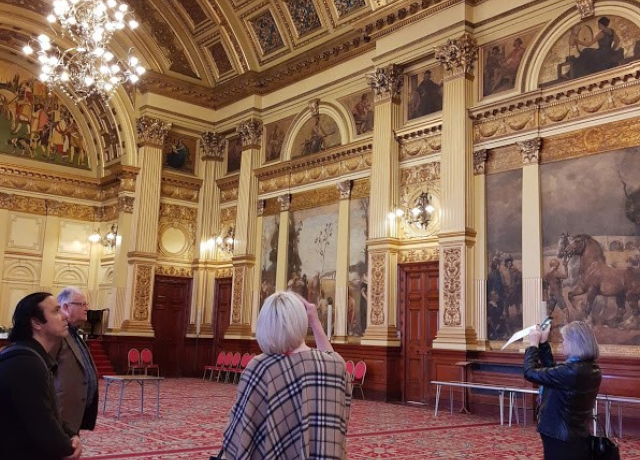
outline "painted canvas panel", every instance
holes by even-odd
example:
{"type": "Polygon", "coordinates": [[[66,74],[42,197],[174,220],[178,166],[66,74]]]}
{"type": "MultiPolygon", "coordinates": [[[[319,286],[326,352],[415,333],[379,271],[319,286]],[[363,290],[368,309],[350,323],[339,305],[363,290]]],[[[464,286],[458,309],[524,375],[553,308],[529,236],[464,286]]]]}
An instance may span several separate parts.
{"type": "Polygon", "coordinates": [[[334,0],[334,4],[340,18],[341,18],[351,13],[367,6],[366,0],[334,0]]]}
{"type": "Polygon", "coordinates": [[[597,16],[582,21],[571,28],[563,34],[553,46],[544,60],[539,77],[539,85],[544,87],[589,75],[625,64],[640,59],[640,28],[632,21],[622,17],[614,16],[597,16]]]}
{"type": "Polygon", "coordinates": [[[513,89],[515,87],[517,74],[521,65],[523,56],[530,45],[535,35],[535,31],[523,32],[525,33],[516,34],[502,40],[490,43],[482,47],[480,59],[482,63],[482,94],[484,97],[513,89]]]}
{"type": "Polygon", "coordinates": [[[340,132],[336,122],[329,116],[325,114],[320,114],[319,116],[313,117],[305,122],[295,137],[292,148],[292,157],[316,153],[329,148],[337,146],[341,144],[340,132]]]}
{"type": "Polygon", "coordinates": [[[366,91],[344,97],[338,101],[345,106],[351,115],[351,119],[354,127],[354,131],[357,136],[365,134],[373,131],[374,121],[374,108],[373,104],[374,96],[374,91],[366,91]]]}
{"type": "Polygon", "coordinates": [[[559,325],[575,320],[586,320],[592,324],[600,344],[640,345],[640,146],[631,149],[588,156],[541,166],[543,262],[547,308],[554,318],[554,324],[559,325]]]}
{"type": "Polygon", "coordinates": [[[263,229],[261,241],[261,259],[262,263],[261,274],[260,307],[263,305],[264,301],[267,297],[275,292],[277,266],[279,222],[279,216],[274,215],[263,217],[263,229]]]}
{"type": "Polygon", "coordinates": [[[239,172],[241,164],[242,147],[241,140],[239,136],[235,136],[235,137],[228,139],[227,150],[228,157],[227,160],[227,174],[239,172]]]}
{"type": "Polygon", "coordinates": [[[195,153],[197,150],[197,139],[171,131],[165,137],[163,149],[163,167],[165,168],[184,172],[193,173],[195,164],[195,153]]]}
{"type": "Polygon", "coordinates": [[[222,42],[218,41],[207,48],[209,51],[217,69],[218,75],[222,75],[232,70],[233,70],[233,66],[225,49],[222,42]]]}
{"type": "Polygon", "coordinates": [[[315,7],[313,0],[286,0],[285,3],[292,21],[295,27],[298,37],[301,37],[321,28],[321,22],[315,7]]]}
{"type": "Polygon", "coordinates": [[[487,295],[487,332],[489,340],[506,340],[515,332],[521,329],[523,324],[522,305],[522,169],[487,176],[486,185],[487,213],[487,242],[488,256],[487,295]]]}
{"type": "Polygon", "coordinates": [[[265,12],[250,20],[251,26],[263,54],[265,55],[284,47],[284,43],[279,31],[275,20],[270,10],[266,10],[265,12]]]}
{"type": "Polygon", "coordinates": [[[443,73],[442,66],[432,66],[408,75],[407,90],[407,119],[411,120],[425,116],[442,110],[443,98],[443,73]]]}
{"type": "Polygon", "coordinates": [[[364,334],[367,322],[368,298],[367,294],[368,288],[367,276],[368,270],[368,255],[366,247],[366,241],[368,236],[369,197],[350,201],[349,254],[349,278],[347,312],[347,335],[360,337],[364,334]]]}
{"type": "Polygon", "coordinates": [[[46,85],[17,67],[4,63],[0,70],[0,153],[51,163],[89,170],[89,161],[85,145],[77,123],[68,109],[57,96],[48,94],[46,85]]]}
{"type": "Polygon", "coordinates": [[[290,127],[294,117],[291,117],[286,119],[278,121],[265,125],[265,137],[266,141],[265,150],[265,162],[276,161],[282,159],[282,149],[285,137],[290,127]]]}
{"type": "Polygon", "coordinates": [[[319,317],[326,330],[328,305],[335,305],[335,284],[338,225],[338,203],[316,208],[294,211],[290,213],[289,229],[288,280],[288,289],[300,294],[311,302],[317,305],[319,317]]]}

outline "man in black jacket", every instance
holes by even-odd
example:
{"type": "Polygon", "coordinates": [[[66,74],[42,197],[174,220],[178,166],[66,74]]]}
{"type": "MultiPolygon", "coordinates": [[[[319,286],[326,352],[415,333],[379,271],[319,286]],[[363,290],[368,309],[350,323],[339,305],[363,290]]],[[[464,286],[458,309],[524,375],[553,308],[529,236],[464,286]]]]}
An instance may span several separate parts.
{"type": "Polygon", "coordinates": [[[68,334],[68,325],[55,298],[49,293],[39,292],[27,296],[20,301],[13,316],[13,328],[9,338],[12,344],[0,353],[0,433],[0,458],[4,460],[79,460],[82,450],[80,439],[60,418],[53,383],[52,373],[56,370],[57,365],[48,353],[60,340],[68,334]]]}

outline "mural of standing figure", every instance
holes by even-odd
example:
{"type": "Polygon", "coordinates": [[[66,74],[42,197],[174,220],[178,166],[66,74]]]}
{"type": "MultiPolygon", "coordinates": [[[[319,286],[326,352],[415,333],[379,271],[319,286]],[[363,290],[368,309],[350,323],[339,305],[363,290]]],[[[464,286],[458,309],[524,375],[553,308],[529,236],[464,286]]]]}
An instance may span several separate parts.
{"type": "Polygon", "coordinates": [[[560,262],[556,259],[552,259],[549,263],[550,270],[544,275],[543,284],[543,288],[546,294],[547,304],[547,316],[551,316],[556,306],[557,306],[563,311],[563,319],[565,323],[569,323],[569,313],[562,293],[563,282],[568,276],[568,262],[566,259],[563,261],[564,271],[559,271],[560,262]]]}

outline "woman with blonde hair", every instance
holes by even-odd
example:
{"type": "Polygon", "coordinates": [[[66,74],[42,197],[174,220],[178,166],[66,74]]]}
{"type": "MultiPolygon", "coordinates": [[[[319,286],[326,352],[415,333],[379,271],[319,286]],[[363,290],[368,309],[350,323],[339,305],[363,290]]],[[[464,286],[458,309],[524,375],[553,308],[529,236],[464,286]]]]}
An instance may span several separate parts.
{"type": "Polygon", "coordinates": [[[601,371],[596,362],[599,356],[599,347],[591,327],[586,322],[574,321],[564,326],[561,331],[566,362],[555,364],[548,340],[550,328],[542,331],[539,326],[529,334],[530,346],[525,350],[524,365],[524,379],[539,385],[541,395],[537,427],[542,440],[544,452],[544,460],[590,460],[589,433],[589,424],[601,381],[601,371]]]}
{"type": "Polygon", "coordinates": [[[346,459],[346,435],[351,397],[344,360],[334,351],[319,320],[316,306],[292,292],[277,292],[266,299],[257,320],[256,338],[263,353],[252,360],[242,374],[237,393],[237,399],[231,411],[230,421],[224,433],[223,449],[227,459],[246,460],[346,459]],[[317,349],[309,348],[305,342],[308,327],[312,328],[317,349]]]}

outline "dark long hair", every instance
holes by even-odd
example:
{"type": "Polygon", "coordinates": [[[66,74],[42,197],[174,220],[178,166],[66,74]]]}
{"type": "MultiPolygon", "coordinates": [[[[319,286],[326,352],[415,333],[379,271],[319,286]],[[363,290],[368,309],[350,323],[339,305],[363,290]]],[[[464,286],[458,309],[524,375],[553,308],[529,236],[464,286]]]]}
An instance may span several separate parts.
{"type": "Polygon", "coordinates": [[[19,301],[16,307],[13,317],[13,327],[10,333],[9,338],[10,342],[22,341],[32,338],[33,333],[32,329],[31,320],[34,319],[42,323],[47,323],[40,303],[53,294],[46,292],[37,292],[28,295],[19,301]]]}

